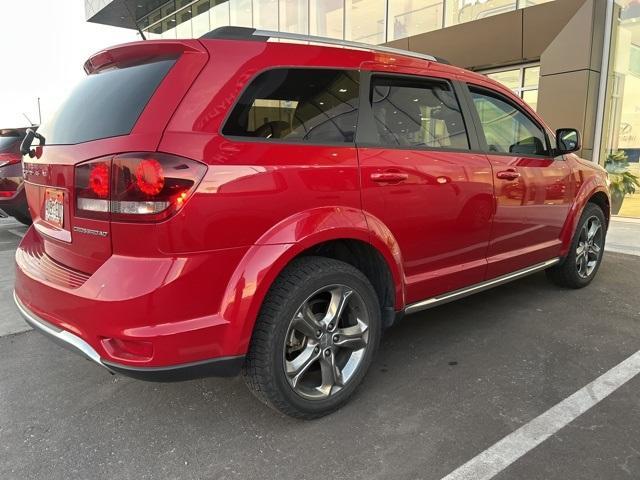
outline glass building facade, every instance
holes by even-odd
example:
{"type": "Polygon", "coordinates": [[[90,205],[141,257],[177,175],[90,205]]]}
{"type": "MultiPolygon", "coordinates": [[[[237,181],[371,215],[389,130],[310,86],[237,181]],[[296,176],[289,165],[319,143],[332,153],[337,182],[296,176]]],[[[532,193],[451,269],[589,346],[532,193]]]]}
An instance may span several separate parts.
{"type": "Polygon", "coordinates": [[[607,97],[602,144],[599,162],[609,170],[612,182],[613,212],[623,216],[640,217],[640,3],[632,0],[616,0],[611,28],[609,66],[607,81],[607,97]]]}
{"type": "Polygon", "coordinates": [[[540,72],[540,66],[532,64],[510,68],[487,71],[480,72],[508,87],[518,95],[535,110],[537,106],[539,84],[540,72]]]}
{"type": "Polygon", "coordinates": [[[138,23],[149,38],[164,38],[197,37],[218,27],[231,25],[343,39],[373,44],[379,44],[487,17],[546,2],[552,0],[196,0],[170,0],[160,5],[154,10],[140,19],[138,23]]]}

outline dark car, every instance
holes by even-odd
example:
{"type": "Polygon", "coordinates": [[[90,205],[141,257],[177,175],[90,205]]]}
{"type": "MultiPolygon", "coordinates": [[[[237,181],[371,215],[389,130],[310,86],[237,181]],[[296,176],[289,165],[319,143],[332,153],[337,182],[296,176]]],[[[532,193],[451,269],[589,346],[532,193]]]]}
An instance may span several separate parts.
{"type": "Polygon", "coordinates": [[[5,215],[14,217],[19,221],[27,225],[31,225],[31,218],[28,207],[23,182],[23,175],[20,150],[20,145],[26,134],[26,128],[9,128],[0,130],[0,217],[5,215]]]}

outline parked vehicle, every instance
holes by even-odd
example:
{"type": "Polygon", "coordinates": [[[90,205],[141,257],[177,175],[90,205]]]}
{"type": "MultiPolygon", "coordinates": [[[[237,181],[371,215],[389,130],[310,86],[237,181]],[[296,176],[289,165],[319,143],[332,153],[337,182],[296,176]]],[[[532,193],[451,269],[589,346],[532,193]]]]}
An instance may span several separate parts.
{"type": "Polygon", "coordinates": [[[383,330],[404,314],[416,312],[543,270],[555,283],[577,289],[592,282],[602,258],[610,204],[605,170],[572,154],[581,148],[577,130],[550,131],[522,100],[494,81],[423,55],[380,47],[267,41],[273,33],[225,27],[196,40],[146,41],[117,46],[93,55],[85,64],[87,76],[41,133],[26,162],[27,197],[35,221],[16,252],[15,302],[28,323],[112,371],[154,381],[242,373],[254,393],[267,404],[293,417],[312,418],[332,412],[346,402],[369,369],[383,330]]]}
{"type": "Polygon", "coordinates": [[[23,183],[23,179],[20,149],[20,145],[26,133],[27,128],[8,128],[6,129],[0,129],[0,216],[12,216],[22,223],[27,225],[31,225],[31,219],[28,207],[23,183]]]}

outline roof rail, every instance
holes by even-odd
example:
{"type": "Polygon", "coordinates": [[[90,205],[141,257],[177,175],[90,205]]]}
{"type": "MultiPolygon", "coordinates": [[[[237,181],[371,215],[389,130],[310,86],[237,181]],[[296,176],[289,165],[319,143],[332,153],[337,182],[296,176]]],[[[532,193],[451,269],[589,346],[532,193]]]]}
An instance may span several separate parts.
{"type": "Polygon", "coordinates": [[[202,39],[223,39],[238,40],[267,41],[272,38],[297,41],[301,41],[355,48],[400,55],[412,57],[430,61],[449,64],[444,60],[434,56],[401,49],[364,43],[317,36],[274,31],[254,29],[255,28],[229,26],[215,29],[200,37],[202,39]]]}

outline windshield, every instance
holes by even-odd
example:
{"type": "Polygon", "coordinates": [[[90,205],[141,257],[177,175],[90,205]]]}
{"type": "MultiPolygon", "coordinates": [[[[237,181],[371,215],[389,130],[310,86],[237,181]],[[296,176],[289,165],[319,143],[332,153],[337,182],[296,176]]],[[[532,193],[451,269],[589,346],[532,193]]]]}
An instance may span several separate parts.
{"type": "Polygon", "coordinates": [[[56,144],[75,144],[105,138],[129,134],[153,94],[171,67],[175,63],[175,59],[164,59],[153,62],[121,68],[116,68],[93,74],[87,76],[75,87],[56,113],[38,131],[45,137],[47,145],[56,144]]]}

